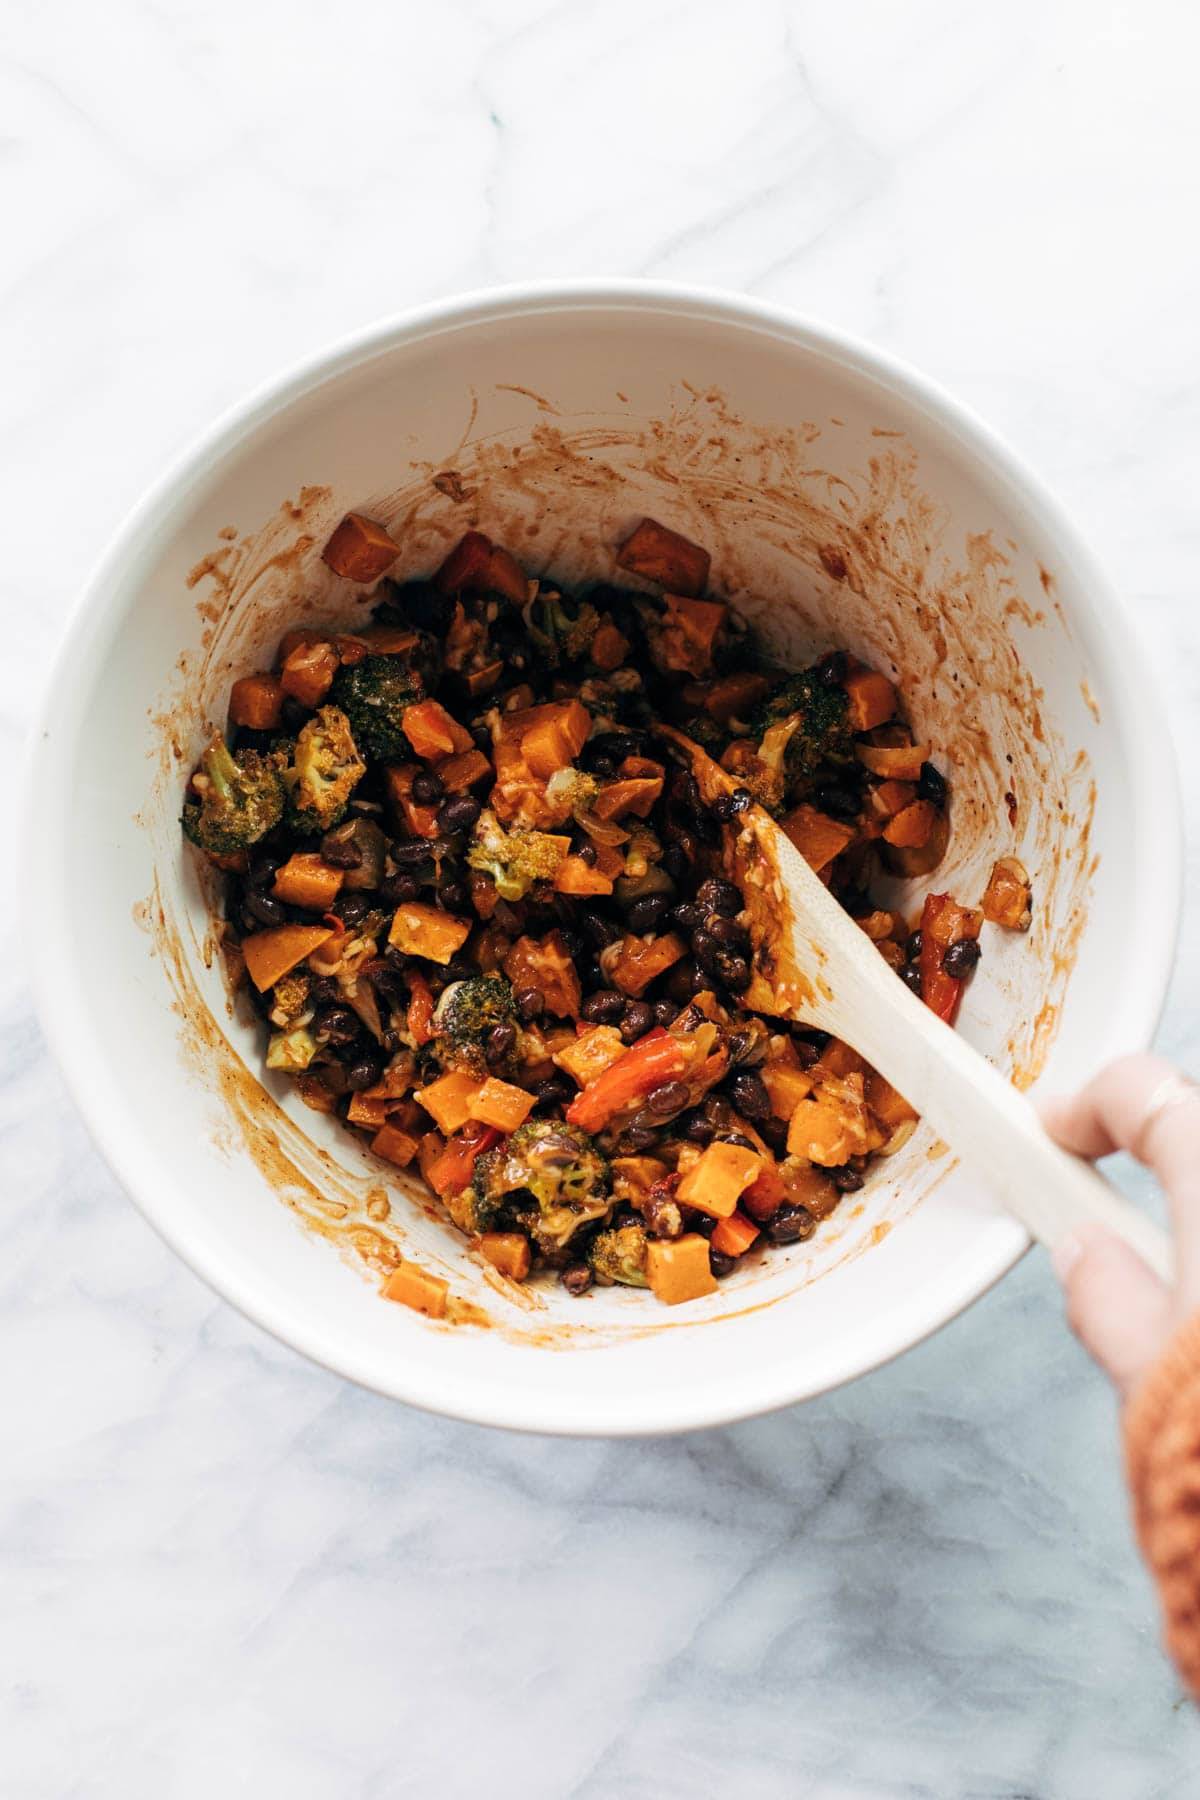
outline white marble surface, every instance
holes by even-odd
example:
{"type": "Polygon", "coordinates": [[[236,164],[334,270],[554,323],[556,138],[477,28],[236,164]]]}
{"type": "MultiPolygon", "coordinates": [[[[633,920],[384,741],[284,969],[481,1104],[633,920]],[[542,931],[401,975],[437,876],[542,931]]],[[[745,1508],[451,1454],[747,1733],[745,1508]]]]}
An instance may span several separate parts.
{"type": "MultiPolygon", "coordinates": [[[[507,1438],[402,1411],[309,1367],[218,1303],[149,1233],[93,1153],[43,1049],[20,976],[32,945],[7,910],[22,883],[5,840],[0,1057],[0,1795],[374,1800],[397,1794],[563,1796],[1035,1796],[1037,1800],[1126,1800],[1200,1792],[1200,1727],[1158,1654],[1150,1591],[1130,1548],[1109,1397],[1063,1329],[1048,1269],[1034,1258],[939,1339],[856,1387],[800,1411],[681,1440],[627,1446],[507,1438]]],[[[1200,509],[1200,276],[1194,214],[1200,140],[1194,12],[1170,0],[1013,0],[1005,7],[701,0],[366,0],[340,10],[308,0],[113,0],[105,7],[12,0],[0,29],[0,316],[5,377],[2,737],[10,765],[67,606],[106,536],[149,478],[216,410],[308,348],[416,299],[527,275],[639,273],[728,284],[825,316],[914,360],[980,409],[1055,485],[1130,595],[1163,679],[1186,763],[1190,825],[1200,656],[1194,616],[1200,509]]],[[[1199,921],[1189,909],[1162,1045],[1195,1066],[1199,921]]]]}

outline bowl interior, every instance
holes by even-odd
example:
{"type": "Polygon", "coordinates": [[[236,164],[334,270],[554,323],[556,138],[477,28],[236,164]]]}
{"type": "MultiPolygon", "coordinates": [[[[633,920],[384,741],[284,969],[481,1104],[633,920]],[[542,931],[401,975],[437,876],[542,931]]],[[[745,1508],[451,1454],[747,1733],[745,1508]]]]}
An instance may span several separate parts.
{"type": "MultiPolygon", "coordinates": [[[[404,547],[402,575],[428,571],[468,526],[494,534],[530,569],[571,579],[612,577],[614,545],[647,512],[709,547],[713,581],[791,663],[838,644],[898,677],[913,724],[954,780],[952,849],[932,883],[976,903],[995,855],[1017,852],[1035,879],[1035,926],[1024,939],[989,929],[961,1029],[1016,1081],[1069,1083],[1148,1034],[1164,985],[1171,943],[1171,828],[1133,799],[1153,747],[1134,727],[1120,623],[1096,606],[1103,585],[1065,525],[966,421],[913,380],[831,338],[730,303],[564,295],[461,307],[379,336],[296,377],[223,428],[141,510],[101,568],[59,670],[56,720],[38,755],[41,888],[54,894],[62,956],[41,981],[48,1023],[94,1132],[136,1199],[193,1266],[254,1317],[319,1360],[391,1394],[474,1419],[550,1430],[649,1431],[714,1421],[815,1393],[882,1360],[949,1317],[1013,1262],[1025,1238],[923,1129],[811,1240],[730,1278],[715,1297],[674,1313],[620,1288],[573,1301],[559,1287],[514,1288],[481,1263],[404,1176],[367,1155],[263,1072],[257,1027],[227,995],[204,883],[177,830],[182,784],[237,675],[259,664],[297,617],[361,621],[368,596],[329,575],[319,549],[350,506],[385,520],[404,547]],[[380,1270],[402,1252],[450,1280],[453,1321],[437,1325],[375,1297],[380,1270]]],[[[923,887],[895,891],[914,910],[923,887]]]]}

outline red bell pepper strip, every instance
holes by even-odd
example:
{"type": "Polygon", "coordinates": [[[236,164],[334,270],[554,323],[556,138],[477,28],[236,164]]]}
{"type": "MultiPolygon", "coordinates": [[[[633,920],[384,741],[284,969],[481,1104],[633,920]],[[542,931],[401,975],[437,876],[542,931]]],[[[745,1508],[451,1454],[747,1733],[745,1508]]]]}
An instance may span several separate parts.
{"type": "Polygon", "coordinates": [[[471,1182],[476,1159],[500,1141],[502,1133],[494,1128],[475,1121],[466,1126],[447,1141],[446,1145],[428,1171],[428,1180],[440,1197],[460,1191],[471,1182]]]}
{"type": "Polygon", "coordinates": [[[432,1024],[434,1004],[429,984],[421,973],[412,973],[409,978],[410,997],[406,1017],[408,1031],[418,1046],[426,1044],[436,1035],[432,1024]]]}
{"type": "Polygon", "coordinates": [[[601,1130],[612,1117],[633,1101],[641,1098],[660,1085],[681,1075],[687,1066],[688,1056],[684,1045],[661,1028],[656,1028],[641,1039],[579,1092],[566,1111],[567,1122],[591,1133],[601,1130]]]}
{"type": "Polygon", "coordinates": [[[920,925],[922,945],[918,963],[921,999],[935,1014],[950,1025],[954,1024],[965,982],[946,973],[942,966],[946,950],[955,942],[979,937],[982,916],[976,910],[962,908],[949,894],[929,894],[925,900],[920,925]]]}

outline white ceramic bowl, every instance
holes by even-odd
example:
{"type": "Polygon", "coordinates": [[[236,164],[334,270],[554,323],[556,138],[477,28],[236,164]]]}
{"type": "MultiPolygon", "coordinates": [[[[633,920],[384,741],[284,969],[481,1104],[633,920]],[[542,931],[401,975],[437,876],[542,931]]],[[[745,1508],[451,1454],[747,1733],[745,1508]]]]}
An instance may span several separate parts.
{"type": "Polygon", "coordinates": [[[509,1289],[389,1171],[262,1073],[258,1032],[227,1002],[201,877],[177,830],[182,783],[236,676],[298,612],[361,619],[363,599],[318,561],[329,528],[350,506],[387,519],[404,543],[403,572],[427,570],[469,523],[494,532],[533,570],[610,575],[612,546],[643,511],[680,528],[713,550],[713,581],[794,659],[833,642],[900,669],[913,720],[954,777],[954,840],[936,883],[976,902],[993,855],[1018,848],[1035,874],[1037,923],[1023,940],[990,930],[962,1029],[1018,1079],[1076,1083],[1110,1055],[1148,1041],[1166,988],[1175,932],[1180,863],[1172,751],[1117,598],[1053,500],[980,424],[922,378],[835,332],[741,298],[630,283],[533,287],[458,300],[411,314],[310,360],[223,419],[139,504],[103,560],[72,621],[34,749],[28,885],[39,914],[29,934],[45,1027],[98,1144],[144,1213],[197,1272],[254,1319],[322,1364],[384,1393],[470,1420],[551,1432],[650,1433],[723,1422],[811,1396],[883,1362],[952,1317],[1013,1264],[1027,1240],[921,1132],[809,1243],[761,1260],[708,1299],[674,1311],[620,1288],[573,1301],[559,1288],[509,1289]],[[378,1268],[397,1248],[449,1278],[456,1322],[434,1323],[377,1297],[378,1268]]]}

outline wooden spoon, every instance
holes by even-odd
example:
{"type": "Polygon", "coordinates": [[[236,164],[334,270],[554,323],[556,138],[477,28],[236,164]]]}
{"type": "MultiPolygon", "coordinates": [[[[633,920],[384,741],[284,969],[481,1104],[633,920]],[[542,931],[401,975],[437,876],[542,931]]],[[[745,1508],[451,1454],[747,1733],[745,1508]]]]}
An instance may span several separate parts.
{"type": "MultiPolygon", "coordinates": [[[[750,1008],[813,1026],[846,1041],[883,1076],[982,1179],[1035,1239],[1050,1247],[1082,1223],[1094,1221],[1128,1243],[1160,1278],[1170,1281],[1174,1257],[1166,1234],[1086,1163],[1061,1149],[1045,1134],[1031,1105],[995,1068],[909,991],[763,808],[753,805],[724,830],[726,865],[745,896],[754,953],[752,982],[742,998],[750,1008]]],[[[708,805],[738,784],[684,734],[662,725],[658,731],[687,763],[708,805]]]]}

